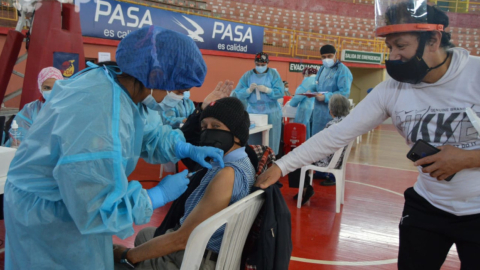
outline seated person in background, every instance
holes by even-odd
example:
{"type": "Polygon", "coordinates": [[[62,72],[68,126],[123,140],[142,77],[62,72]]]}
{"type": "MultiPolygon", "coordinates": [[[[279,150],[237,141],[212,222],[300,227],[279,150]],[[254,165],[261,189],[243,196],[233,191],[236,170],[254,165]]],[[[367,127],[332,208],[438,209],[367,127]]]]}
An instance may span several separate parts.
{"type": "MultiPolygon", "coordinates": [[[[191,233],[200,223],[234,203],[248,195],[255,180],[255,170],[245,151],[245,146],[248,140],[250,123],[248,114],[240,101],[236,98],[226,97],[209,104],[202,113],[201,118],[202,133],[200,139],[201,144],[221,148],[225,153],[224,158],[225,168],[221,168],[214,163],[213,168],[207,171],[200,184],[187,199],[185,205],[185,213],[176,228],[167,230],[166,234],[154,238],[156,227],[146,228],[139,232],[135,240],[135,248],[130,249],[120,246],[114,246],[115,269],[130,269],[126,262],[137,264],[134,269],[180,269],[187,242],[191,233]]],[[[223,226],[214,233],[208,244],[200,269],[215,269],[216,261],[222,240],[225,227],[223,226]]]]}
{"type": "MultiPolygon", "coordinates": [[[[343,96],[339,94],[335,94],[331,96],[328,106],[330,113],[333,119],[327,123],[325,129],[333,125],[342,121],[349,113],[350,107],[350,103],[348,99],[343,96]]],[[[309,201],[314,194],[314,190],[310,183],[310,176],[306,173],[304,185],[304,194],[302,198],[302,205],[309,201]]],[[[331,186],[336,184],[333,174],[318,172],[314,175],[327,180],[320,183],[323,186],[331,186]]],[[[327,167],[333,157],[333,154],[313,164],[320,167],[327,167]]],[[[345,148],[344,148],[340,158],[335,168],[339,168],[342,164],[345,151],[345,148]]],[[[299,195],[294,195],[294,199],[295,201],[299,195]]]]}
{"type": "Polygon", "coordinates": [[[172,126],[172,128],[178,129],[183,122],[184,124],[190,114],[191,115],[195,110],[195,106],[192,100],[190,100],[190,91],[185,91],[182,96],[175,93],[169,93],[162,102],[167,103],[170,108],[166,110],[160,112],[164,124],[172,126]]]}
{"type": "MultiPolygon", "coordinates": [[[[350,112],[350,103],[348,99],[343,96],[339,94],[336,94],[331,97],[329,104],[329,108],[330,114],[333,119],[326,124],[325,128],[327,128],[342,121],[350,112]]],[[[321,185],[326,186],[330,186],[335,185],[336,181],[333,174],[326,174],[325,177],[326,180],[320,183],[321,185]]],[[[313,164],[320,167],[327,167],[333,157],[333,154],[313,164]]],[[[344,155],[346,149],[344,148],[342,152],[341,156],[336,165],[334,169],[338,169],[342,164],[344,155]]]]}

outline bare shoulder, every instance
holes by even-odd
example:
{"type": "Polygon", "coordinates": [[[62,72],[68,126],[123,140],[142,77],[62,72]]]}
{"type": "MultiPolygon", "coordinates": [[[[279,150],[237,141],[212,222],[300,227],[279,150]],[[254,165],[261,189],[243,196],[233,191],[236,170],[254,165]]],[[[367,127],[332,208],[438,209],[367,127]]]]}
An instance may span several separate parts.
{"type": "Polygon", "coordinates": [[[234,180],[235,176],[235,172],[233,168],[231,167],[226,166],[226,167],[220,170],[215,176],[210,183],[209,186],[215,185],[215,186],[219,185],[222,186],[228,184],[233,185],[234,180]]]}

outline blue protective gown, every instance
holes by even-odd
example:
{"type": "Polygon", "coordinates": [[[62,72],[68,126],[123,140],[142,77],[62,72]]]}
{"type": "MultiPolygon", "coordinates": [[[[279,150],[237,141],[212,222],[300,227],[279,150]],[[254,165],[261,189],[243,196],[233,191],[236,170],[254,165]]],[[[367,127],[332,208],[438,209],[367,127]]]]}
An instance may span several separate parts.
{"type": "MultiPolygon", "coordinates": [[[[43,102],[39,100],[35,100],[35,101],[29,103],[24,106],[23,109],[18,112],[14,119],[17,122],[18,126],[18,130],[20,133],[21,137],[25,138],[25,136],[29,130],[33,122],[36,118],[38,114],[44,103],[43,102]]],[[[9,147],[10,145],[11,147],[12,138],[9,138],[5,145],[9,147]]],[[[22,138],[20,138],[21,142],[22,138]]]]}
{"type": "Polygon", "coordinates": [[[193,102],[189,99],[182,99],[176,106],[172,108],[165,111],[161,111],[162,119],[164,124],[172,126],[174,128],[179,128],[180,124],[183,123],[183,120],[192,114],[195,110],[195,106],[193,102]]]}
{"type": "Polygon", "coordinates": [[[177,160],[174,155],[175,142],[179,140],[186,141],[180,131],[172,131],[171,127],[155,124],[145,127],[146,112],[143,106],[134,104],[128,93],[112,79],[103,68],[96,68],[72,79],[56,82],[51,100],[44,105],[19,148],[11,164],[5,187],[4,204],[5,224],[7,233],[6,244],[5,269],[113,269],[112,235],[125,238],[134,234],[133,223],[142,224],[149,223],[153,210],[147,193],[137,181],[128,182],[127,177],[135,168],[140,156],[150,163],[165,163],[177,160]]]}
{"type": "Polygon", "coordinates": [[[325,100],[321,102],[315,99],[314,104],[314,110],[312,116],[312,136],[323,130],[328,122],[332,120],[332,118],[329,113],[328,104],[330,97],[334,94],[340,94],[348,98],[350,93],[350,90],[353,79],[353,77],[349,69],[344,64],[338,61],[333,67],[329,68],[322,66],[319,70],[315,79],[316,88],[316,92],[325,92],[325,100]]]}
{"type": "Polygon", "coordinates": [[[294,121],[296,123],[300,123],[306,125],[307,131],[306,135],[306,139],[309,139],[311,136],[311,120],[315,98],[309,98],[300,94],[306,93],[308,91],[315,92],[315,76],[311,76],[313,77],[308,77],[303,80],[301,84],[297,89],[294,96],[290,102],[290,106],[294,107],[298,107],[297,110],[294,121]]]}
{"type": "Polygon", "coordinates": [[[247,99],[243,98],[239,98],[236,92],[234,91],[232,91],[230,96],[233,97],[235,97],[241,101],[245,108],[245,110],[247,110],[248,104],[247,99]]]}
{"type": "Polygon", "coordinates": [[[241,99],[246,99],[248,103],[247,110],[249,113],[256,114],[268,114],[268,123],[274,125],[270,131],[269,139],[270,147],[277,154],[279,149],[282,124],[282,113],[281,108],[277,101],[284,96],[284,86],[281,78],[278,72],[274,69],[268,68],[266,73],[261,74],[257,74],[252,70],[246,72],[240,80],[235,90],[237,96],[241,99]],[[252,83],[256,83],[258,85],[263,85],[272,89],[272,92],[268,94],[260,92],[260,100],[257,100],[256,90],[249,94],[247,91],[252,83]]]}

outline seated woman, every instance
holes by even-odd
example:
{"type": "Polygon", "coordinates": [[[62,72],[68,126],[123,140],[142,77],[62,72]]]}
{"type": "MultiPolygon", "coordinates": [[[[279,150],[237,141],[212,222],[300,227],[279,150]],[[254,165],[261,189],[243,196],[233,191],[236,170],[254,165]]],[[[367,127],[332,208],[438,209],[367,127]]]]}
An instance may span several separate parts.
{"type": "MultiPolygon", "coordinates": [[[[330,99],[329,104],[329,108],[330,114],[333,119],[326,124],[325,128],[327,128],[342,121],[350,112],[350,103],[348,99],[343,96],[339,94],[334,94],[330,99]]],[[[333,174],[325,174],[326,181],[319,183],[324,186],[330,186],[335,185],[336,182],[333,174]]],[[[322,167],[327,167],[333,157],[333,154],[313,164],[317,166],[322,167]]],[[[342,165],[343,159],[345,153],[346,147],[345,147],[342,152],[341,156],[337,163],[335,167],[337,170],[342,165]]]]}
{"type": "MultiPolygon", "coordinates": [[[[114,269],[130,269],[129,264],[137,264],[134,269],[179,269],[183,260],[184,250],[191,232],[202,222],[232,204],[248,195],[255,179],[255,170],[245,151],[245,147],[249,134],[249,116],[241,102],[237,98],[227,97],[218,100],[209,104],[202,113],[201,118],[202,131],[199,142],[203,145],[213,146],[224,150],[224,156],[225,168],[221,168],[214,163],[213,168],[207,171],[200,184],[188,198],[185,204],[185,214],[180,220],[179,228],[169,229],[166,234],[154,238],[156,227],[146,228],[139,232],[135,240],[135,248],[130,249],[120,246],[115,246],[114,253],[116,263],[114,269]]],[[[216,264],[216,258],[219,252],[225,227],[223,226],[214,233],[208,244],[200,269],[214,269],[216,264]]]]}
{"type": "MultiPolygon", "coordinates": [[[[333,125],[342,121],[349,113],[350,103],[347,98],[339,94],[336,94],[331,96],[330,100],[328,105],[330,113],[333,119],[327,123],[325,129],[333,125]]],[[[306,173],[304,185],[304,193],[302,197],[302,205],[309,201],[314,194],[314,190],[310,183],[310,178],[308,173],[306,173]]],[[[320,175],[321,178],[325,178],[326,180],[320,183],[323,186],[331,186],[336,184],[333,174],[326,174],[317,172],[315,175],[320,175]]],[[[333,154],[313,164],[320,167],[327,167],[333,157],[333,154]]],[[[334,168],[339,168],[342,164],[345,151],[345,147],[338,162],[334,168]]],[[[300,168],[293,173],[297,172],[297,179],[300,175],[300,168]]],[[[294,199],[295,201],[299,195],[294,195],[294,199]]]]}

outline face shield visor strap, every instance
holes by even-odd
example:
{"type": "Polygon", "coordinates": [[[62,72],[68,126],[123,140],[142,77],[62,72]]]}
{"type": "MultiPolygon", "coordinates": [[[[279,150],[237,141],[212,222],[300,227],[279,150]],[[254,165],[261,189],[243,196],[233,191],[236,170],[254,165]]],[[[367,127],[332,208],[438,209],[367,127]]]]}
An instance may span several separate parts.
{"type": "Polygon", "coordinates": [[[419,39],[419,44],[416,53],[417,60],[422,61],[423,61],[423,56],[426,43],[427,39],[426,33],[421,33],[419,39]]]}
{"type": "MultiPolygon", "coordinates": [[[[421,34],[419,42],[419,46],[417,50],[416,56],[418,61],[424,62],[423,57],[425,47],[427,40],[427,32],[421,33],[421,34]]],[[[447,53],[447,57],[445,58],[443,62],[438,65],[434,67],[429,67],[426,63],[424,64],[428,67],[427,72],[438,68],[444,64],[445,64],[449,56],[449,53],[447,53]]]]}
{"type": "Polygon", "coordinates": [[[399,33],[412,32],[419,32],[436,31],[440,31],[440,32],[444,31],[444,25],[440,24],[400,24],[396,25],[390,25],[379,27],[375,30],[375,35],[378,37],[384,37],[388,35],[389,34],[399,33]]]}

